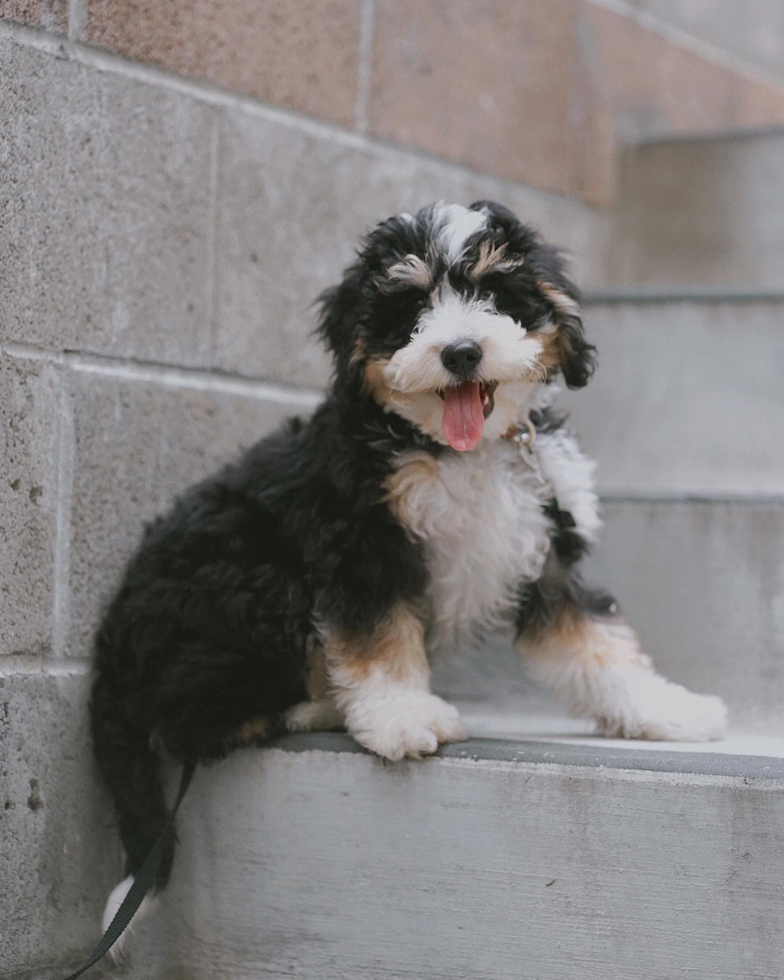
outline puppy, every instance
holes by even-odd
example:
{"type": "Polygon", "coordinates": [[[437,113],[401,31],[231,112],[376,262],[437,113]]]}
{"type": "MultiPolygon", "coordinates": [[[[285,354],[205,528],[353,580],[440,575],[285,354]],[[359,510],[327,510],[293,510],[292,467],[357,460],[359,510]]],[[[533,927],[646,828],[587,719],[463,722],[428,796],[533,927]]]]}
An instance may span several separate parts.
{"type": "MultiPolygon", "coordinates": [[[[481,630],[508,627],[535,677],[606,735],[654,739],[705,740],[721,737],[727,712],[719,698],[696,695],[658,675],[610,596],[584,586],[575,568],[600,528],[590,463],[551,407],[556,376],[573,389],[586,385],[594,368],[594,348],[585,340],[576,293],[555,250],[501,206],[484,200],[469,207],[438,204],[384,221],[370,233],[341,283],[321,296],[320,334],[334,357],[334,378],[326,399],[308,422],[295,419],[179,499],[169,513],[149,527],[97,634],[91,717],[96,758],[116,805],[129,876],[137,871],[164,825],[166,809],[153,745],[176,760],[207,760],[279,732],[344,727],[366,748],[390,760],[427,755],[465,736],[458,711],[429,690],[428,655],[481,630]]],[[[105,917],[109,920],[133,880],[129,877],[112,894],[105,917]]],[[[170,847],[156,884],[165,885],[174,855],[170,847]]]]}

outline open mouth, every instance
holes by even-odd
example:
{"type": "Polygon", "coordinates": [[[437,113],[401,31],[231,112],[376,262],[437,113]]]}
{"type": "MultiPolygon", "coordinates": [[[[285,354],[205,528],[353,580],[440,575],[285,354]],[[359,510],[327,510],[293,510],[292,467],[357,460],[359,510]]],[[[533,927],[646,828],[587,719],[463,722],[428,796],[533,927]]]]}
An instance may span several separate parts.
{"type": "Polygon", "coordinates": [[[482,382],[469,380],[457,385],[438,390],[438,394],[444,402],[444,410],[442,423],[444,436],[450,447],[458,451],[467,451],[475,448],[481,438],[485,421],[494,409],[494,393],[498,382],[482,382]]]}

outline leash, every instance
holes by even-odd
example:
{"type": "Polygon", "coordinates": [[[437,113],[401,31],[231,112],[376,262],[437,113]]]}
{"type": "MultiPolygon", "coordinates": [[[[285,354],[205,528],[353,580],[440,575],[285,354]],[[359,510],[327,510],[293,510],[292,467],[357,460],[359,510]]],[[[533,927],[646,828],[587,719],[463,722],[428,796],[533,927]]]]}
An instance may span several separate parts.
{"type": "Polygon", "coordinates": [[[188,762],[183,767],[178,790],[171,812],[161,833],[135,877],[133,883],[111,922],[90,956],[82,966],[67,976],[64,980],[75,980],[97,963],[111,948],[130,923],[146,895],[154,883],[165,852],[166,847],[174,832],[174,819],[193,776],[196,766],[196,762],[188,762]]]}

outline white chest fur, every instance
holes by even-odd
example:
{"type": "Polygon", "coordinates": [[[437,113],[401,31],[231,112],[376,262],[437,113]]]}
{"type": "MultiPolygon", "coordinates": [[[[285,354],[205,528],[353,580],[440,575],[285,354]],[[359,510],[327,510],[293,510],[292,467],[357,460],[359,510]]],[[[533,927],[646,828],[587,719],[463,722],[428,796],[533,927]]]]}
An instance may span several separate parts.
{"type": "Polygon", "coordinates": [[[398,512],[412,533],[424,542],[430,575],[429,596],[435,645],[452,644],[471,629],[498,627],[513,607],[519,583],[539,577],[549,547],[548,524],[540,505],[535,477],[521,461],[514,445],[500,439],[467,454],[449,454],[425,466],[419,454],[409,462],[401,461],[400,477],[409,469],[411,478],[400,482],[405,485],[398,512]]]}
{"type": "MultiPolygon", "coordinates": [[[[429,602],[432,621],[431,642],[435,647],[451,646],[467,633],[504,626],[514,608],[520,584],[539,578],[549,549],[549,524],[542,510],[541,487],[536,477],[520,458],[516,445],[505,440],[493,440],[466,454],[446,454],[437,461],[418,452],[402,458],[389,495],[394,509],[409,531],[424,542],[430,575],[429,602]]],[[[542,469],[556,492],[560,506],[571,512],[584,539],[593,541],[600,526],[592,483],[593,464],[583,456],[571,434],[561,431],[538,438],[537,449],[542,469]]]]}

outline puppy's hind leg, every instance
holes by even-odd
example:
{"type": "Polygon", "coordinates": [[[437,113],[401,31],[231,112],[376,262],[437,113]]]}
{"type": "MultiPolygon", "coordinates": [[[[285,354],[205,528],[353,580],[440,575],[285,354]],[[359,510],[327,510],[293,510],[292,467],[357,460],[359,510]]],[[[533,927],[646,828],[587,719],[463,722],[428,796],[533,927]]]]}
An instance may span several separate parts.
{"type": "Polygon", "coordinates": [[[418,757],[435,752],[440,743],[462,740],[465,736],[457,709],[430,692],[428,667],[425,650],[422,624],[402,602],[381,618],[371,630],[362,632],[328,631],[325,650],[329,678],[338,708],[344,713],[347,729],[361,745],[386,758],[396,761],[406,757],[418,757]]]}
{"type": "Polygon", "coordinates": [[[553,691],[577,716],[594,718],[601,734],[617,737],[682,741],[709,741],[724,737],[727,723],[727,709],[719,697],[694,694],[682,686],[669,681],[655,671],[635,632],[615,611],[614,603],[584,589],[573,580],[554,589],[535,583],[524,598],[530,615],[522,617],[518,645],[526,653],[530,671],[536,680],[553,691]]]}

